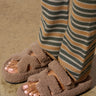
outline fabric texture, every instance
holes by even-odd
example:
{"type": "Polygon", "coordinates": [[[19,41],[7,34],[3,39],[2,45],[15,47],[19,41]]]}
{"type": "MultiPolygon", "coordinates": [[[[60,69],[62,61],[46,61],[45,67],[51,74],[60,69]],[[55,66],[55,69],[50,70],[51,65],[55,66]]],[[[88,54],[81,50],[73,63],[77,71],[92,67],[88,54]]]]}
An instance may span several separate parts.
{"type": "MultiPolygon", "coordinates": [[[[52,62],[48,64],[48,69],[46,69],[39,73],[40,74],[33,75],[29,77],[27,82],[36,82],[37,84],[36,83],[36,88],[37,88],[40,94],[40,96],[76,96],[82,93],[83,92],[88,91],[86,90],[90,89],[92,82],[92,81],[91,77],[89,77],[84,81],[80,83],[73,86],[72,84],[72,80],[71,79],[64,70],[61,69],[63,69],[61,65],[57,62],[59,61],[53,60],[52,62]],[[51,71],[52,71],[56,74],[57,78],[53,75],[51,75],[47,74],[51,71]],[[61,85],[61,83],[63,87],[64,85],[64,91],[61,86],[61,85]],[[55,65],[56,67],[53,66],[55,65]],[[59,80],[56,79],[58,78],[59,80]]],[[[27,95],[26,95],[22,89],[23,88],[21,85],[17,91],[17,95],[20,96],[29,96],[27,95]]]]}
{"type": "Polygon", "coordinates": [[[32,44],[30,48],[28,48],[22,52],[18,54],[16,54],[8,59],[3,65],[2,69],[2,73],[5,80],[10,83],[20,83],[26,81],[29,76],[40,72],[46,68],[48,67],[49,62],[51,62],[51,58],[41,49],[37,42],[36,42],[32,44]],[[16,73],[9,73],[9,72],[5,70],[5,66],[7,66],[9,61],[10,62],[12,61],[10,60],[14,60],[18,61],[17,64],[18,70],[17,68],[18,72],[16,73]],[[31,56],[30,52],[32,52],[37,56],[31,56]]]}
{"type": "Polygon", "coordinates": [[[93,58],[94,57],[96,42],[96,1],[94,0],[72,0],[72,3],[69,3],[69,0],[58,0],[60,1],[54,0],[42,0],[41,3],[42,8],[41,23],[40,31],[39,36],[39,40],[38,40],[40,47],[47,51],[58,59],[60,63],[63,67],[76,82],[78,81],[78,82],[83,80],[86,79],[90,72],[93,58]],[[72,8],[70,8],[70,14],[69,11],[69,6],[72,6],[72,8]]]}
{"type": "Polygon", "coordinates": [[[40,28],[39,39],[39,43],[42,48],[46,50],[50,53],[57,58],[57,57],[59,53],[60,48],[64,35],[65,31],[67,27],[68,19],[68,8],[69,0],[57,0],[59,1],[55,0],[41,0],[41,9],[42,7],[41,20],[40,28]]]}

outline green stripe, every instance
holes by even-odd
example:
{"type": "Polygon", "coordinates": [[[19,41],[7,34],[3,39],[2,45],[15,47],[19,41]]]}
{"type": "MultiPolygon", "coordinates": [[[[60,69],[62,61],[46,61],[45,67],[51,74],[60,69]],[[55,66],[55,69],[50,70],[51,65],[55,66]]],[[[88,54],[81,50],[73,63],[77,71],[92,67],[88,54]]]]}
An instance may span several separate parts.
{"type": "MultiPolygon", "coordinates": [[[[80,62],[80,60],[73,56],[72,57],[72,53],[71,55],[67,53],[64,49],[60,49],[61,54],[62,53],[73,60],[74,61],[81,65],[82,67],[82,69],[93,59],[94,53],[84,62],[82,62],[84,63],[80,62]]],[[[88,56],[88,55],[87,54],[87,56],[88,56]]],[[[64,59],[63,58],[63,60],[64,60],[64,59]]]]}
{"type": "Polygon", "coordinates": [[[47,15],[46,13],[42,11],[43,15],[47,18],[51,20],[55,20],[62,19],[63,20],[68,19],[68,16],[56,16],[52,17],[47,15]]]}
{"type": "Polygon", "coordinates": [[[72,44],[71,44],[69,40],[64,36],[64,37],[66,40],[73,48],[78,50],[84,53],[86,53],[86,51],[79,47],[75,46],[72,44]]]}
{"type": "MultiPolygon", "coordinates": [[[[86,56],[89,54],[91,53],[89,52],[93,52],[91,51],[95,50],[96,44],[95,42],[90,48],[91,49],[87,49],[89,50],[85,53],[88,54],[86,56]]],[[[87,57],[85,57],[85,58],[86,58],[87,57]]]]}
{"type": "Polygon", "coordinates": [[[63,56],[63,55],[59,53],[59,57],[63,60],[65,61],[70,65],[71,65],[76,68],[80,70],[82,69],[82,68],[69,59],[67,58],[65,57],[67,56],[63,56]]]}
{"type": "Polygon", "coordinates": [[[41,6],[43,10],[44,10],[49,14],[54,15],[63,14],[68,15],[68,11],[64,10],[52,11],[51,9],[51,11],[46,8],[43,6],[41,6]]]}
{"type": "Polygon", "coordinates": [[[66,5],[70,4],[69,3],[69,0],[68,1],[68,2],[63,2],[65,1],[61,2],[54,2],[46,0],[41,0],[44,2],[50,5],[59,6],[66,5]]]}
{"type": "MultiPolygon", "coordinates": [[[[78,43],[80,43],[87,46],[88,44],[89,46],[92,42],[92,39],[90,42],[86,42],[83,40],[81,40],[77,38],[78,39],[74,38],[70,33],[72,33],[67,30],[67,32],[71,39],[72,39],[78,43]]],[[[76,36],[75,35],[75,37],[76,37],[76,36]]]]}
{"type": "Polygon", "coordinates": [[[62,40],[61,36],[60,39],[58,36],[58,38],[54,36],[54,37],[49,36],[45,37],[43,36],[41,28],[40,29],[40,33],[43,39],[45,40],[49,40],[58,41],[62,41],[62,40]]]}
{"type": "Polygon", "coordinates": [[[83,71],[80,75],[78,79],[85,74],[90,70],[91,70],[92,66],[92,64],[90,65],[86,68],[87,69],[83,71]]]}
{"type": "Polygon", "coordinates": [[[72,25],[76,28],[80,30],[87,31],[91,31],[96,30],[96,26],[92,27],[90,25],[90,28],[86,28],[85,26],[85,28],[77,25],[75,24],[71,21],[72,25]]]}
{"type": "Polygon", "coordinates": [[[48,49],[47,53],[48,52],[54,55],[60,54],[59,53],[59,51],[52,51],[54,50],[50,51],[48,49]]]}
{"type": "MultiPolygon", "coordinates": [[[[85,58],[85,55],[83,55],[81,52],[79,52],[81,50],[77,51],[68,43],[68,40],[66,40],[64,35],[64,39],[63,39],[63,42],[61,42],[65,45],[71,50],[75,53],[82,57],[82,58],[85,58]],[[67,41],[67,43],[65,41],[67,41]],[[65,40],[64,39],[65,39],[65,40]],[[69,45],[68,44],[69,44],[69,45]],[[70,45],[70,46],[69,46],[70,45]],[[71,46],[71,47],[70,47],[71,46]],[[72,48],[71,48],[72,47],[72,48]],[[73,48],[73,49],[72,49],[73,48]]],[[[90,47],[90,49],[88,49],[87,51],[83,52],[84,54],[88,54],[88,51],[90,53],[95,48],[96,43],[92,45],[92,47],[90,47]]]]}
{"type": "Polygon", "coordinates": [[[94,13],[96,13],[96,9],[92,10],[94,9],[90,10],[92,9],[87,9],[81,8],[75,5],[73,1],[73,6],[77,9],[83,12],[94,13]]]}
{"type": "Polygon", "coordinates": [[[77,80],[83,75],[91,69],[91,65],[89,65],[86,70],[85,70],[80,74],[74,72],[67,68],[66,68],[77,80]],[[78,77],[75,77],[76,76],[78,77]]]}
{"type": "Polygon", "coordinates": [[[80,25],[84,25],[85,27],[88,26],[86,27],[91,26],[95,26],[96,25],[96,21],[92,22],[81,22],[77,20],[74,20],[76,19],[72,16],[71,15],[71,20],[80,25]]]}
{"type": "MultiPolygon", "coordinates": [[[[68,42],[66,43],[64,39],[62,43],[67,46],[69,49],[72,50],[74,53],[78,54],[79,56],[84,57],[84,55],[78,51],[76,51],[74,48],[73,49],[71,48],[72,46],[68,42]],[[69,45],[68,45],[69,44],[69,45]],[[69,46],[70,45],[70,46],[69,46]],[[70,47],[71,46],[71,47],[70,47]]],[[[64,38],[65,39],[65,38],[64,38]]]]}
{"type": "Polygon", "coordinates": [[[57,47],[61,46],[61,43],[57,43],[50,41],[43,41],[40,39],[45,37],[42,36],[42,38],[40,34],[39,33],[39,38],[42,44],[46,44],[54,46],[59,46],[57,47]]]}
{"type": "Polygon", "coordinates": [[[57,27],[66,28],[68,26],[65,24],[55,24],[51,25],[50,23],[50,25],[45,22],[43,18],[43,16],[41,19],[44,24],[47,24],[45,25],[49,28],[52,28],[57,27]]]}
{"type": "Polygon", "coordinates": [[[94,4],[96,4],[96,0],[92,1],[94,0],[77,0],[83,3],[94,4]]]}
{"type": "MultiPolygon", "coordinates": [[[[65,36],[64,37],[66,41],[67,41],[69,45],[75,49],[76,49],[84,53],[85,54],[91,49],[86,50],[86,51],[79,47],[77,47],[71,44],[65,36]]],[[[93,43],[92,46],[94,45],[93,43]]],[[[96,45],[96,42],[95,43],[96,45]]]]}
{"type": "Polygon", "coordinates": [[[83,66],[84,67],[93,59],[94,55],[93,53],[84,63],[83,66]]]}
{"type": "Polygon", "coordinates": [[[42,22],[44,29],[45,32],[48,33],[54,32],[59,33],[57,32],[61,33],[65,33],[65,30],[63,29],[55,29],[57,28],[53,29],[46,29],[44,23],[42,22]]]}
{"type": "Polygon", "coordinates": [[[80,62],[80,60],[73,56],[71,56],[73,55],[66,52],[68,51],[65,51],[65,50],[61,48],[60,51],[62,53],[73,60],[74,61],[78,63],[78,65],[81,65],[82,67],[82,62],[80,62]]]}
{"type": "Polygon", "coordinates": [[[70,26],[68,24],[68,28],[73,35],[79,38],[86,40],[90,40],[96,37],[95,35],[87,37],[83,35],[77,34],[71,30],[70,26]]]}
{"type": "Polygon", "coordinates": [[[80,13],[80,12],[74,9],[74,7],[71,9],[75,12],[74,13],[78,15],[78,16],[87,17],[93,18],[96,17],[96,14],[85,14],[87,13],[83,14],[85,13],[80,13]]]}
{"type": "Polygon", "coordinates": [[[95,30],[96,30],[96,26],[92,27],[90,25],[90,28],[86,28],[85,26],[85,28],[80,26],[78,26],[71,21],[71,24],[76,28],[82,31],[90,31],[88,32],[95,30]]]}

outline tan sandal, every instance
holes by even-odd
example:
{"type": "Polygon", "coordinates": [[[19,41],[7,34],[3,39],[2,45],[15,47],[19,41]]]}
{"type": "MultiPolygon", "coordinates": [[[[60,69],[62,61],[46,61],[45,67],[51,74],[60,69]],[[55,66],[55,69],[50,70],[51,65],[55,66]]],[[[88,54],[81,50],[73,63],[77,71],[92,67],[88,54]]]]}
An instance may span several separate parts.
{"type": "Polygon", "coordinates": [[[10,83],[18,83],[26,81],[29,76],[34,74],[38,73],[48,67],[49,62],[51,62],[51,58],[46,54],[46,52],[39,47],[38,43],[33,43],[31,47],[25,50],[21,53],[13,56],[6,61],[3,65],[2,69],[2,73],[5,80],[10,83]],[[6,65],[7,67],[9,63],[10,65],[10,63],[14,65],[14,64],[18,64],[14,66],[17,66],[18,70],[16,73],[10,73],[4,69],[6,69],[6,65]]]}
{"type": "Polygon", "coordinates": [[[50,68],[48,69],[46,69],[38,74],[30,76],[28,79],[27,84],[28,82],[35,83],[36,83],[36,87],[38,91],[41,94],[35,95],[37,94],[33,95],[35,94],[31,95],[27,94],[27,95],[24,93],[23,87],[24,83],[19,89],[18,87],[17,94],[18,96],[75,96],[80,94],[88,90],[89,89],[90,89],[92,82],[91,77],[88,77],[85,81],[81,81],[83,82],[77,84],[73,83],[73,81],[64,70],[59,63],[55,60],[51,62],[48,67],[50,68]],[[51,74],[50,73],[52,74],[53,71],[54,75],[49,75],[51,74]]]}

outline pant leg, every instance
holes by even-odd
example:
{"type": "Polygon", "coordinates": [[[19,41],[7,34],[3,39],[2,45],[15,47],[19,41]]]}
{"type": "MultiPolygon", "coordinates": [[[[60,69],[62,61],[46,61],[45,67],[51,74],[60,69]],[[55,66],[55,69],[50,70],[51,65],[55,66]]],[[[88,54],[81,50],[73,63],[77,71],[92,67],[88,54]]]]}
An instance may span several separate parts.
{"type": "Polygon", "coordinates": [[[92,61],[94,56],[96,43],[96,0],[73,0],[71,5],[69,5],[73,7],[69,10],[71,10],[71,13],[69,17],[68,25],[67,29],[63,38],[63,40],[59,54],[58,59],[60,63],[66,70],[70,75],[76,82],[83,80],[89,75],[91,69],[92,61]]]}
{"type": "Polygon", "coordinates": [[[62,40],[64,36],[65,31],[67,26],[68,20],[68,8],[69,0],[42,0],[41,3],[41,12],[42,10],[41,19],[40,27],[39,40],[38,40],[40,47],[41,45],[41,48],[45,50],[51,54],[55,57],[57,58],[57,57],[59,53],[60,48],[62,41],[62,40]]]}

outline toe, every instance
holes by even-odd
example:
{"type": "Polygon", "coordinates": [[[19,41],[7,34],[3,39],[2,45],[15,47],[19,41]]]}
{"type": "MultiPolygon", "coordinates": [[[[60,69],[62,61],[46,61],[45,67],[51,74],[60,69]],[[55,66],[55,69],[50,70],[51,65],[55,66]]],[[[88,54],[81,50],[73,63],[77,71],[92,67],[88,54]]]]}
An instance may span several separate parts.
{"type": "Polygon", "coordinates": [[[26,90],[29,86],[27,84],[23,86],[23,90],[26,90]]]}
{"type": "Polygon", "coordinates": [[[27,82],[27,83],[23,85],[23,87],[24,93],[30,96],[39,96],[39,93],[37,89],[36,88],[36,84],[38,83],[31,82],[27,82]]]}
{"type": "Polygon", "coordinates": [[[33,96],[40,96],[40,95],[38,91],[37,89],[34,93],[33,91],[33,96]]]}
{"type": "Polygon", "coordinates": [[[7,65],[5,68],[6,72],[8,69],[7,65]]]}
{"type": "Polygon", "coordinates": [[[29,87],[25,90],[24,89],[24,93],[27,94],[28,94],[34,91],[34,90],[31,89],[31,87],[29,87]]]}
{"type": "Polygon", "coordinates": [[[14,67],[10,67],[6,69],[8,70],[7,71],[10,73],[14,73],[19,72],[16,70],[18,69],[14,67]]]}
{"type": "Polygon", "coordinates": [[[29,96],[33,96],[33,92],[31,92],[30,91],[29,96]]]}
{"type": "Polygon", "coordinates": [[[8,68],[8,72],[13,72],[14,70],[12,68],[8,68]]]}
{"type": "Polygon", "coordinates": [[[8,64],[9,66],[11,63],[11,61],[9,61],[8,64]]]}
{"type": "Polygon", "coordinates": [[[17,69],[17,61],[16,60],[12,60],[10,61],[9,61],[7,65],[6,65],[4,69],[10,73],[14,73],[18,72],[17,69]]]}
{"type": "Polygon", "coordinates": [[[40,96],[37,94],[33,94],[33,96],[40,96]]]}

